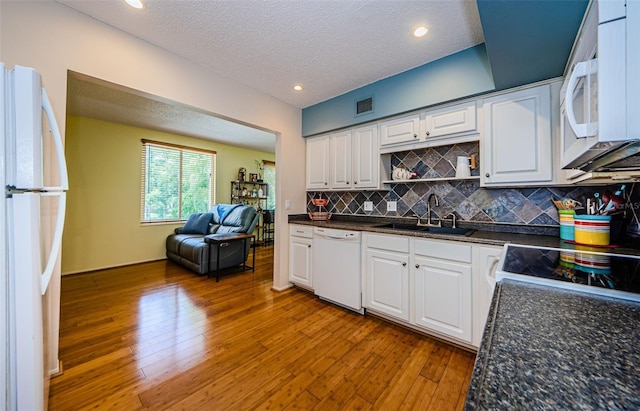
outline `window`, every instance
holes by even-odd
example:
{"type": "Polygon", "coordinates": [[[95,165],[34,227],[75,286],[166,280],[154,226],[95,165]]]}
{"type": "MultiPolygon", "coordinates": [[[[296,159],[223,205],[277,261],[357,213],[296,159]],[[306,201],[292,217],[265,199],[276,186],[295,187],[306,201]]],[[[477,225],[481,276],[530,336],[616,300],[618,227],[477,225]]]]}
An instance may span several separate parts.
{"type": "Polygon", "coordinates": [[[141,220],[144,223],[186,220],[190,214],[198,212],[206,212],[215,201],[215,151],[204,150],[146,140],[142,140],[142,165],[141,220]]]}
{"type": "Polygon", "coordinates": [[[268,194],[266,202],[265,209],[274,210],[276,206],[275,200],[276,186],[276,171],[275,162],[263,160],[263,179],[265,183],[268,183],[268,194]]]}

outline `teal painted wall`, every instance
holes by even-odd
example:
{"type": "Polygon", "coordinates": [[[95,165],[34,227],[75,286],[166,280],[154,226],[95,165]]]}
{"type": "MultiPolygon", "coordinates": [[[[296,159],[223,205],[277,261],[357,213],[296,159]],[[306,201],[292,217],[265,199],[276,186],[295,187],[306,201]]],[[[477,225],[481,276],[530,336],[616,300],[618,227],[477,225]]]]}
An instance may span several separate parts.
{"type": "Polygon", "coordinates": [[[302,110],[302,133],[305,137],[374,120],[494,90],[494,84],[485,46],[481,44],[427,64],[376,82],[302,110]],[[355,116],[355,102],[368,97],[373,97],[374,103],[373,113],[355,116]]]}

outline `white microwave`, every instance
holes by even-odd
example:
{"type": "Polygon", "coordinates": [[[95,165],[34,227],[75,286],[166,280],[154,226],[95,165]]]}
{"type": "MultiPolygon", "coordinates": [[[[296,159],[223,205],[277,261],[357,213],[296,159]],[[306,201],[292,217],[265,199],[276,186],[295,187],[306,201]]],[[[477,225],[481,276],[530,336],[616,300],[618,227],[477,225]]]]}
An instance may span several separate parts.
{"type": "Polygon", "coordinates": [[[563,168],[587,171],[610,171],[626,169],[640,170],[640,83],[640,0],[592,0],[587,9],[584,20],[565,72],[566,77],[561,90],[561,159],[563,168]]]}

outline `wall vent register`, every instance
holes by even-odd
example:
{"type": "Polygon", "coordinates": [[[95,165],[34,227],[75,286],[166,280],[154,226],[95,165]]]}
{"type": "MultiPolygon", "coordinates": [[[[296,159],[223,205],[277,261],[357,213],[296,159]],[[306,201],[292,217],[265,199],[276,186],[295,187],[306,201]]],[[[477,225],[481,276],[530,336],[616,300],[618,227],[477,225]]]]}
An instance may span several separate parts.
{"type": "Polygon", "coordinates": [[[356,102],[356,116],[368,113],[373,112],[373,97],[368,97],[368,98],[357,101],[356,102]]]}

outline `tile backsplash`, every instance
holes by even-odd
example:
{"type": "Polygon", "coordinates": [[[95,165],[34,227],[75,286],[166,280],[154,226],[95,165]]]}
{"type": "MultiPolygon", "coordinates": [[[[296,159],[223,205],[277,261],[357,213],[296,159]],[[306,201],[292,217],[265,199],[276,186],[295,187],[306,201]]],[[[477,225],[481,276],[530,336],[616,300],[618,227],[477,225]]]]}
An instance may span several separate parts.
{"type": "MultiPolygon", "coordinates": [[[[506,188],[498,189],[481,188],[478,180],[448,180],[433,182],[391,183],[389,191],[355,191],[307,192],[307,211],[319,211],[310,201],[314,198],[329,198],[329,203],[324,211],[343,214],[400,217],[427,216],[427,198],[433,193],[439,197],[439,206],[435,208],[432,200],[432,214],[434,218],[445,218],[454,211],[461,220],[518,224],[547,225],[558,225],[558,212],[551,200],[568,197],[581,201],[599,188],[583,186],[559,187],[506,188]],[[397,212],[387,212],[387,201],[397,201],[397,212]],[[373,211],[364,211],[364,201],[372,201],[373,211]]],[[[391,166],[401,166],[417,173],[417,178],[447,178],[455,176],[456,156],[467,156],[478,153],[478,142],[473,142],[395,153],[391,154],[391,166]]],[[[472,176],[479,176],[479,168],[471,171],[472,176]]]]}

